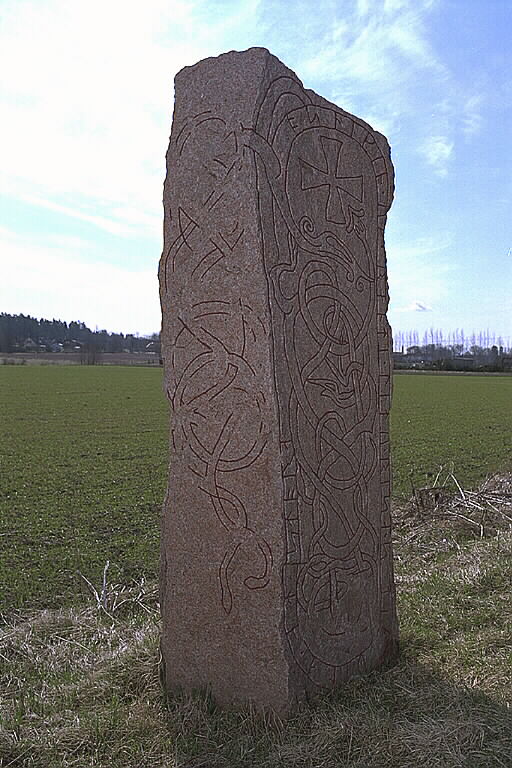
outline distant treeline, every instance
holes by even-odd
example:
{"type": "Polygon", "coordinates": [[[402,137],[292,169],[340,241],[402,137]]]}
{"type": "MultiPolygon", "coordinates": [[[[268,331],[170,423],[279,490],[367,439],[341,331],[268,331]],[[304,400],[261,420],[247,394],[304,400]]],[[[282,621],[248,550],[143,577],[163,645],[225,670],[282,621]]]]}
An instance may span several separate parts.
{"type": "MultiPolygon", "coordinates": [[[[98,353],[141,352],[160,352],[159,333],[148,336],[118,333],[110,333],[106,330],[91,330],[83,322],[39,319],[21,314],[15,315],[0,313],[0,353],[29,352],[65,352],[82,350],[92,360],[98,353]]],[[[500,337],[487,331],[465,335],[463,328],[447,334],[440,330],[432,328],[421,335],[416,331],[394,331],[393,336],[394,361],[395,367],[435,368],[449,370],[463,369],[500,370],[509,369],[511,362],[510,338],[500,337]]]]}
{"type": "Polygon", "coordinates": [[[38,319],[30,316],[0,313],[0,352],[45,351],[54,352],[80,349],[85,346],[93,348],[99,352],[139,352],[146,351],[148,343],[152,342],[157,346],[160,334],[156,333],[147,338],[132,334],[110,333],[105,330],[92,331],[83,322],[75,321],[68,323],[61,320],[38,319]]]}
{"type": "Polygon", "coordinates": [[[417,331],[393,332],[393,360],[395,369],[423,369],[453,371],[469,370],[487,372],[499,372],[512,370],[512,360],[509,338],[498,336],[487,331],[466,335],[462,329],[447,334],[440,330],[431,329],[423,333],[422,342],[420,344],[420,335],[417,331]]]}
{"type": "Polygon", "coordinates": [[[482,349],[490,349],[494,346],[501,348],[506,352],[510,351],[511,338],[498,335],[488,330],[468,333],[463,328],[447,332],[440,329],[431,328],[421,334],[416,330],[404,331],[393,329],[393,348],[395,352],[403,352],[412,347],[424,348],[433,346],[452,350],[457,354],[462,354],[469,351],[473,348],[477,350],[482,349]]]}
{"type": "Polygon", "coordinates": [[[405,368],[448,371],[460,371],[469,370],[487,372],[503,372],[512,370],[512,356],[502,346],[498,347],[494,345],[486,348],[474,345],[467,351],[463,351],[462,345],[456,345],[448,347],[433,344],[414,345],[403,351],[393,351],[393,360],[395,369],[405,368]]]}

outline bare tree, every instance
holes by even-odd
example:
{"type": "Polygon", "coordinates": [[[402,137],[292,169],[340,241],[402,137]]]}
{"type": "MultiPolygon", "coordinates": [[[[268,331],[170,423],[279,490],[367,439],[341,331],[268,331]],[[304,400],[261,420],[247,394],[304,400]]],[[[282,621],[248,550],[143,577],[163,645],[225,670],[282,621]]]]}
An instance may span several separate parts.
{"type": "Polygon", "coordinates": [[[93,340],[83,344],[80,350],[80,365],[95,365],[99,363],[101,358],[101,351],[98,345],[95,340],[93,340]]]}

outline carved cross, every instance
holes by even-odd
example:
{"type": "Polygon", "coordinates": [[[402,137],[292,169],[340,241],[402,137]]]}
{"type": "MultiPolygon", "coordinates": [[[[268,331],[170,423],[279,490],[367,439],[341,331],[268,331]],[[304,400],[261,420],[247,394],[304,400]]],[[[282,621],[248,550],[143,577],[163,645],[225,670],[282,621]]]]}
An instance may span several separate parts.
{"type": "Polygon", "coordinates": [[[361,204],[363,200],[363,176],[343,176],[343,162],[342,153],[344,141],[321,136],[320,141],[325,161],[324,168],[319,168],[301,158],[301,186],[303,190],[318,189],[327,187],[328,191],[325,213],[326,220],[334,223],[347,225],[352,230],[354,215],[359,216],[363,215],[363,210],[361,204]]]}

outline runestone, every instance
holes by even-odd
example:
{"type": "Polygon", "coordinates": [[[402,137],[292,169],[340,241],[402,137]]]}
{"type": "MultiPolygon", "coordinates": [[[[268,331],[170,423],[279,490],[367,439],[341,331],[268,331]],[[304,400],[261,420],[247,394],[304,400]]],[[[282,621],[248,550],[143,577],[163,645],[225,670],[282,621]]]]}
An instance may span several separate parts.
{"type": "Polygon", "coordinates": [[[168,691],[208,690],[221,706],[253,705],[285,715],[300,701],[394,660],[399,647],[391,550],[389,416],[391,389],[390,339],[384,229],[393,194],[393,172],[387,140],[366,123],[303,87],[298,77],[265,49],[254,48],[207,59],[180,71],[175,80],[175,104],[164,191],[164,245],[160,266],[164,388],[170,404],[170,464],[161,535],[161,589],[163,678],[168,691]]]}

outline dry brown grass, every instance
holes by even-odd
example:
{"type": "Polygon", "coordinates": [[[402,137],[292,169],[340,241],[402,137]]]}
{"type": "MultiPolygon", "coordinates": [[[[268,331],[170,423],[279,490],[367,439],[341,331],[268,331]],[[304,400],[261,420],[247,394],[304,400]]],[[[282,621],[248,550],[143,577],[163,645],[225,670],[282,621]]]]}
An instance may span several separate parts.
{"type": "MultiPolygon", "coordinates": [[[[482,535],[472,524],[439,508],[433,518],[411,503],[396,510],[395,545],[402,646],[400,662],[394,667],[358,680],[300,710],[287,723],[251,711],[225,712],[218,710],[207,695],[183,696],[164,703],[159,680],[159,624],[155,585],[114,586],[105,581],[85,606],[13,616],[0,630],[0,765],[4,768],[60,768],[98,766],[112,768],[244,768],[248,766],[312,768],[409,768],[419,763],[424,768],[510,768],[512,764],[511,692],[512,686],[510,585],[512,572],[512,531],[504,515],[489,516],[482,535]]],[[[511,477],[494,481],[501,495],[510,493],[511,477]]]]}

